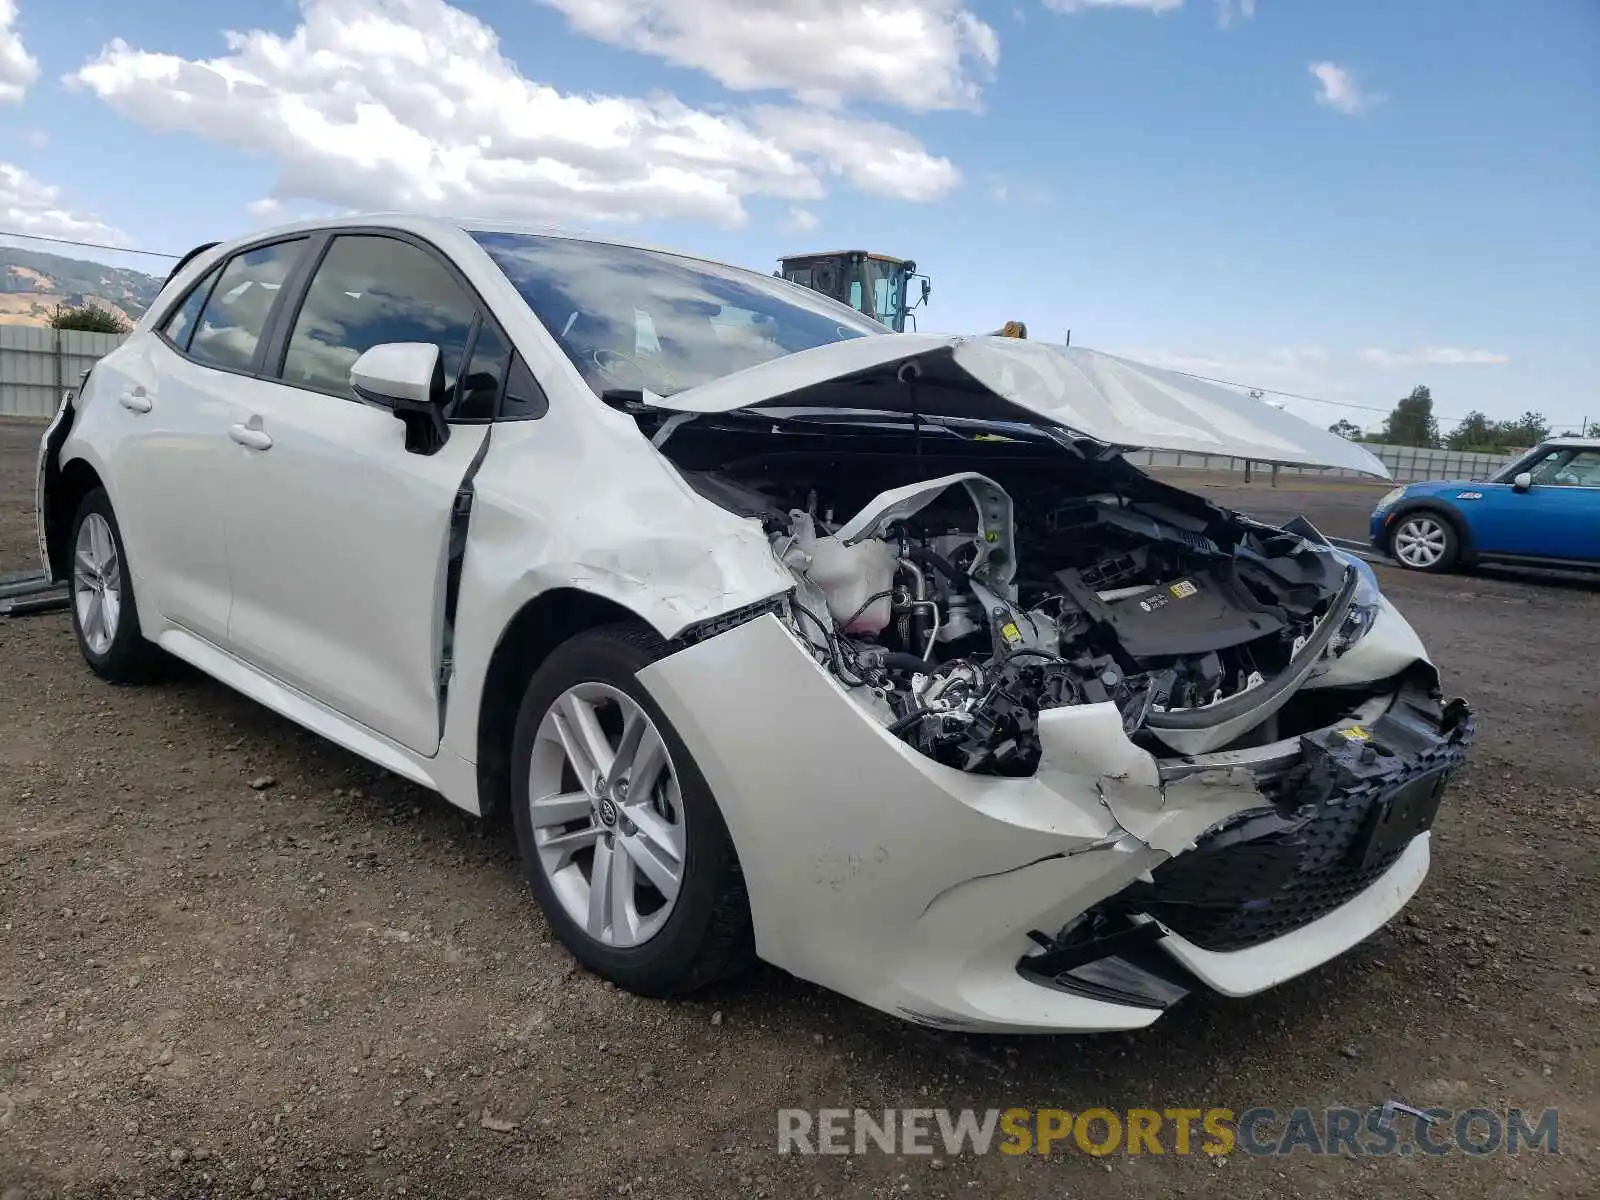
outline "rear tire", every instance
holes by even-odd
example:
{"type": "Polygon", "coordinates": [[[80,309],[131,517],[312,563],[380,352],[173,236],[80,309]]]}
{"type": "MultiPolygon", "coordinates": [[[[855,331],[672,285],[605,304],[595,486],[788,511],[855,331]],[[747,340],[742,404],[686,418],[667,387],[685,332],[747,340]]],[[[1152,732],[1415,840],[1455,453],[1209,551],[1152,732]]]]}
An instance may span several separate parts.
{"type": "Polygon", "coordinates": [[[617,624],[585,632],[558,646],[533,674],[518,713],[512,752],[512,815],[526,876],[556,936],[588,970],[632,992],[653,997],[681,995],[741,973],[756,962],[747,893],[732,843],[709,787],[682,740],[636,675],[665,652],[665,643],[641,625],[617,624]]]}
{"type": "Polygon", "coordinates": [[[150,682],[159,676],[164,655],[142,635],[133,583],[123,540],[107,492],[97,487],[85,496],[73,521],[68,585],[73,628],[83,659],[98,676],[114,684],[136,684],[150,682]]]}
{"type": "Polygon", "coordinates": [[[1452,521],[1437,510],[1423,509],[1404,514],[1396,523],[1389,537],[1390,555],[1404,568],[1428,573],[1446,573],[1457,565],[1460,555],[1460,539],[1452,521]]]}

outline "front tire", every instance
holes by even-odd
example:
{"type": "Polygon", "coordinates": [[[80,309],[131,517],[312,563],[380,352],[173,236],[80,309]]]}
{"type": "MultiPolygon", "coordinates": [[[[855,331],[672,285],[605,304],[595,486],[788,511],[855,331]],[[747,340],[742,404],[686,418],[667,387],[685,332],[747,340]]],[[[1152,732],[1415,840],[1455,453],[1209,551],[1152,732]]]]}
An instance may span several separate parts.
{"type": "Polygon", "coordinates": [[[114,684],[147,683],[159,675],[161,652],[142,636],[133,582],[122,537],[107,492],[98,487],[85,496],[74,519],[69,584],[73,628],[83,659],[98,676],[114,684]]]}
{"type": "Polygon", "coordinates": [[[603,627],[576,636],[553,651],[531,678],[516,722],[512,758],[512,811],[524,872],[558,938],[588,970],[630,991],[656,997],[684,994],[742,972],[756,960],[747,895],[730,837],[711,793],[690,752],[636,675],[665,652],[666,646],[646,628],[630,624],[603,627]]]}
{"type": "Polygon", "coordinates": [[[1390,553],[1402,567],[1428,573],[1446,573],[1456,566],[1460,553],[1460,540],[1451,520],[1435,510],[1418,510],[1403,516],[1396,524],[1390,536],[1390,553]]]}

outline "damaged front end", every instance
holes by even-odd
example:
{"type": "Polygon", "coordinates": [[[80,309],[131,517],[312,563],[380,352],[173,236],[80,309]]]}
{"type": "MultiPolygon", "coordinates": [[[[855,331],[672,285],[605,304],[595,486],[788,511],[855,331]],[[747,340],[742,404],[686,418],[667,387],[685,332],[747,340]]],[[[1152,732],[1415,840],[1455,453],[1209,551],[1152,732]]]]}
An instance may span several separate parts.
{"type": "MultiPolygon", "coordinates": [[[[805,969],[806,954],[766,955],[796,971],[918,1020],[953,1027],[1104,1028],[1142,1024],[1197,982],[1234,996],[1259,991],[1344,951],[1394,915],[1426,873],[1429,828],[1445,781],[1461,766],[1475,731],[1467,705],[1443,700],[1435,673],[1409,626],[1381,597],[1371,568],[1335,549],[1305,520],[1269,528],[1142,474],[1110,449],[1037,423],[801,411],[707,415],[657,432],[657,443],[701,496],[760,523],[795,584],[776,612],[789,634],[865,720],[929,765],[920,775],[989,819],[982,835],[1002,844],[994,822],[1037,826],[1037,854],[998,871],[975,850],[965,870],[945,851],[905,935],[936,959],[932,930],[983,927],[981,894],[1000,907],[987,948],[972,947],[957,981],[932,982],[924,955],[906,949],[885,994],[837,977],[844,965],[805,969]],[[991,979],[1003,956],[1013,979],[1088,1006],[1049,1020],[991,979]],[[1120,1026],[1107,1012],[1145,1011],[1120,1026]],[[1050,795],[1075,807],[1061,818],[1050,795]]],[[[834,790],[847,785],[803,758],[789,769],[834,790]]],[[[791,714],[790,723],[822,740],[834,726],[791,714]]],[[[852,811],[886,804],[878,791],[853,797],[852,811]]],[[[667,662],[661,672],[668,690],[691,691],[667,662]]],[[[814,752],[856,761],[847,747],[813,743],[814,752]]],[[[883,888],[861,883],[860,903],[882,904],[883,888]]],[[[825,897],[811,915],[836,922],[840,910],[825,897]]],[[[750,790],[733,769],[721,788],[750,790]]],[[[946,933],[956,958],[965,932],[946,933]]],[[[849,893],[855,874],[826,886],[849,893]]],[[[928,838],[944,836],[930,811],[928,838]]]]}
{"type": "MultiPolygon", "coordinates": [[[[1114,704],[1125,734],[1155,755],[1194,754],[1280,737],[1281,715],[1298,691],[1360,640],[1379,613],[1380,597],[1369,567],[1334,550],[1309,524],[1277,529],[1256,524],[1158,483],[1118,460],[1092,462],[1054,450],[1049,467],[976,439],[942,449],[986,452],[1010,477],[1010,487],[975,469],[955,471],[863,496],[861,475],[843,462],[811,457],[775,438],[775,454],[685,474],[704,497],[763,522],[774,554],[795,579],[785,610],[789,624],[865,710],[927,757],[961,771],[998,776],[1030,776],[1040,763],[1039,713],[1067,705],[1114,704]]],[[[918,464],[892,460],[878,464],[885,474],[911,474],[918,464]]]]}

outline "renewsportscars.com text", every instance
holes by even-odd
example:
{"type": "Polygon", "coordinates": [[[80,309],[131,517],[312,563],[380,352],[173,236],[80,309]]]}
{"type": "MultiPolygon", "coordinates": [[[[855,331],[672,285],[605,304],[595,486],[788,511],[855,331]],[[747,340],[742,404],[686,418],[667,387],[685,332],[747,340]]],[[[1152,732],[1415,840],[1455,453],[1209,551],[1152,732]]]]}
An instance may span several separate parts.
{"type": "Polygon", "coordinates": [[[962,1109],[782,1109],[778,1111],[777,1147],[780,1154],[823,1155],[906,1154],[1040,1154],[1079,1152],[1090,1155],[1225,1155],[1237,1152],[1258,1156],[1304,1154],[1360,1157],[1540,1152],[1558,1154],[1558,1111],[1550,1108],[1533,1115],[1520,1109],[1417,1109],[1392,1102],[1380,1107],[1279,1110],[1260,1106],[1239,1111],[1221,1107],[1111,1110],[1100,1106],[1076,1112],[1058,1108],[962,1109]]]}

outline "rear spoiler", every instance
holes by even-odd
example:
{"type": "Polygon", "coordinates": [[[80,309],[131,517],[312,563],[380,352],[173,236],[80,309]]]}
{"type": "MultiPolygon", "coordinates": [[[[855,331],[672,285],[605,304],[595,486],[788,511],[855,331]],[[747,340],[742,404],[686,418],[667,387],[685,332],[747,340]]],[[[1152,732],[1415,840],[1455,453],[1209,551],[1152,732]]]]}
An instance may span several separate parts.
{"type": "Polygon", "coordinates": [[[168,284],[196,257],[220,244],[219,240],[202,244],[192,249],[180,258],[163,281],[162,285],[163,289],[168,284]]]}

